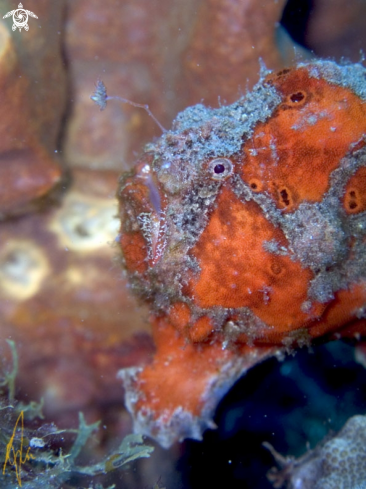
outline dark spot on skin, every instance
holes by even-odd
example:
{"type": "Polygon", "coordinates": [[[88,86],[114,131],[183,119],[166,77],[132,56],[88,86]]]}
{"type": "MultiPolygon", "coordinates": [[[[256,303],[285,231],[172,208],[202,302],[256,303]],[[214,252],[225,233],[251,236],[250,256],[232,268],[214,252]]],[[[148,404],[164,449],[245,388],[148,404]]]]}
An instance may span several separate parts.
{"type": "Polygon", "coordinates": [[[304,93],[302,92],[299,92],[292,94],[290,97],[291,102],[296,103],[298,103],[302,101],[305,97],[304,93]]]}
{"type": "Polygon", "coordinates": [[[358,206],[356,202],[352,201],[349,203],[349,208],[352,210],[356,209],[358,206]]]}
{"type": "Polygon", "coordinates": [[[290,205],[290,202],[288,193],[286,189],[282,189],[280,192],[280,194],[283,204],[287,206],[290,205]]]}
{"type": "Polygon", "coordinates": [[[257,193],[257,192],[261,192],[263,189],[263,184],[260,179],[255,178],[251,178],[248,182],[248,184],[251,190],[257,193]]]}

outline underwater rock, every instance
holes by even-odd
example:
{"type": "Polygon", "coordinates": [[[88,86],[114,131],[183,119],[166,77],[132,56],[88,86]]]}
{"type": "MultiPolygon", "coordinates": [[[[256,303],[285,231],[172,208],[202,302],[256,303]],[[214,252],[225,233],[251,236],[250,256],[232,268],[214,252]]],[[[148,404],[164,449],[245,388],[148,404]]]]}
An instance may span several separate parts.
{"type": "Polygon", "coordinates": [[[154,337],[157,349],[153,362],[143,369],[128,369],[121,372],[127,392],[125,401],[134,418],[135,430],[154,437],[165,447],[184,437],[200,438],[203,430],[212,425],[211,416],[219,400],[241,374],[263,358],[311,343],[313,339],[346,336],[358,337],[366,332],[366,320],[358,314],[366,302],[366,215],[365,211],[366,125],[366,69],[359,64],[339,66],[329,61],[317,61],[282,70],[275,74],[262,70],[261,79],[251,92],[231,105],[214,110],[198,104],[179,114],[171,129],[150,145],[133,170],[122,177],[119,190],[121,233],[119,240],[131,289],[150,306],[154,337]]]}
{"type": "Polygon", "coordinates": [[[366,416],[357,415],[350,418],[339,433],[330,439],[329,438],[320,443],[315,449],[309,451],[297,460],[292,457],[284,457],[280,455],[267,443],[265,445],[271,452],[281,467],[280,471],[274,467],[267,476],[272,483],[275,489],[283,487],[290,489],[361,489],[365,487],[366,475],[366,416]]]}

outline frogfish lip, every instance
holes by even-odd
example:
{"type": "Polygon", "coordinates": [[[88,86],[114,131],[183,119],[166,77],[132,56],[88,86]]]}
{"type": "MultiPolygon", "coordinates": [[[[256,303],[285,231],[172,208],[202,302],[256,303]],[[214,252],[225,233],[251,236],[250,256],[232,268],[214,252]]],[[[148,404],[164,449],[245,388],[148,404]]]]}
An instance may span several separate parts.
{"type": "Polygon", "coordinates": [[[137,271],[148,266],[154,266],[162,256],[165,244],[165,215],[163,198],[153,168],[154,153],[145,153],[138,162],[133,171],[122,178],[119,193],[121,220],[121,245],[127,267],[131,271],[137,271]],[[135,245],[139,252],[131,250],[135,245]],[[143,261],[146,266],[141,266],[143,261]]]}

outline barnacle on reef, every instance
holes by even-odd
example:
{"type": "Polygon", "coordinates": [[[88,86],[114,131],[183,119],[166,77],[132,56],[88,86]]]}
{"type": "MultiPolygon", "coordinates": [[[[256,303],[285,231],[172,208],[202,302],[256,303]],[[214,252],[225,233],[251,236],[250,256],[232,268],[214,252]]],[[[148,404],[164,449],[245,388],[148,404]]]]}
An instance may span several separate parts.
{"type": "Polygon", "coordinates": [[[214,110],[198,104],[179,114],[172,128],[147,148],[134,170],[121,178],[118,194],[121,217],[120,245],[131,287],[138,296],[149,303],[157,351],[152,363],[141,370],[125,369],[121,373],[125,383],[127,404],[134,417],[136,430],[154,436],[164,447],[184,437],[200,438],[202,430],[211,425],[212,412],[221,396],[245,370],[267,356],[310,343],[313,339],[336,334],[359,335],[365,332],[366,321],[355,312],[366,303],[366,260],[364,251],[366,238],[366,188],[364,180],[366,168],[366,70],[360,64],[339,66],[330,60],[299,64],[275,74],[262,70],[260,80],[250,93],[233,104],[214,110]]]}

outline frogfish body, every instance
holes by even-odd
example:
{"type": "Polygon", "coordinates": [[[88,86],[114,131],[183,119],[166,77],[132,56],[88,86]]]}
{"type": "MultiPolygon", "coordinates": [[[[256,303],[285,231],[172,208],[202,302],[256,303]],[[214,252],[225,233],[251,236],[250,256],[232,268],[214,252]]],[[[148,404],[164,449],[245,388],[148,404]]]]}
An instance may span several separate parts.
{"type": "Polygon", "coordinates": [[[126,391],[126,403],[134,419],[135,430],[153,436],[166,448],[176,440],[188,437],[200,439],[204,429],[213,426],[212,415],[219,400],[243,372],[266,357],[309,344],[315,339],[363,335],[366,331],[366,71],[360,64],[339,66],[329,60],[299,64],[276,74],[262,71],[260,80],[251,93],[229,106],[213,109],[198,104],[179,114],[172,128],[147,148],[133,171],[121,178],[118,194],[121,219],[120,245],[123,253],[123,261],[133,292],[150,305],[156,353],[152,363],[142,368],[125,369],[121,373],[126,391]]]}

